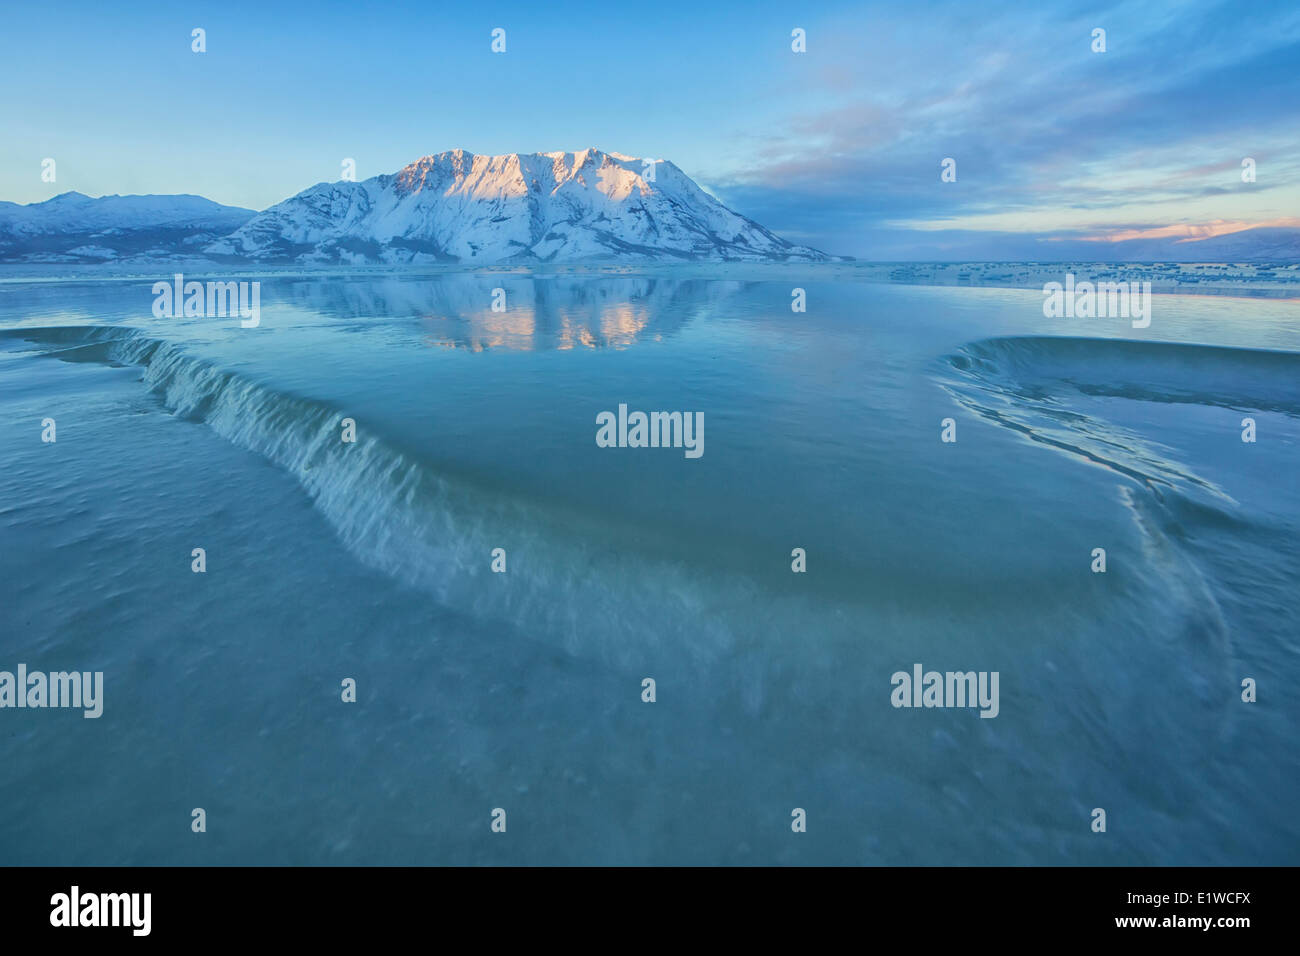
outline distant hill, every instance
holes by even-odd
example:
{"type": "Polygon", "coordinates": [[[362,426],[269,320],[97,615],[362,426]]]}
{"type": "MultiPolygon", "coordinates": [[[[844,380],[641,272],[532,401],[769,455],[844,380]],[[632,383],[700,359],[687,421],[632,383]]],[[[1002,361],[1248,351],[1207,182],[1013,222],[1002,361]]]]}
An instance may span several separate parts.
{"type": "Polygon", "coordinates": [[[174,257],[195,258],[201,256],[202,247],[240,227],[257,213],[253,210],[224,206],[195,195],[154,195],[89,197],[77,192],[67,192],[44,202],[24,205],[0,201],[0,261],[51,262],[106,262],[131,257],[162,258],[174,257]]]}

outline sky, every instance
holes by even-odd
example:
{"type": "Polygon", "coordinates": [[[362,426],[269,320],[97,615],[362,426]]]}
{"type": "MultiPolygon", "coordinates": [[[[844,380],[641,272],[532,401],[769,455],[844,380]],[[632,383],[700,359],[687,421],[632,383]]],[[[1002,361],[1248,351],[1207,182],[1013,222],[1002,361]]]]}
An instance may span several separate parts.
{"type": "Polygon", "coordinates": [[[39,202],[71,189],[91,195],[184,192],[259,211],[318,182],[340,180],[343,159],[354,159],[358,179],[395,171],[422,156],[455,148],[491,154],[597,148],[672,161],[727,205],[787,238],[836,254],[901,259],[1020,250],[1027,259],[1045,243],[1214,235],[1257,225],[1300,227],[1300,2],[936,3],[737,2],[383,3],[288,2],[122,3],[9,4],[0,17],[0,201],[39,202]],[[206,53],[191,50],[195,27],[206,31],[206,53]],[[505,29],[505,53],[490,50],[495,28],[505,29]],[[790,49],[795,28],[806,31],[806,52],[790,49]],[[56,160],[56,182],[41,180],[45,158],[56,160]],[[941,181],[944,159],[955,160],[956,181],[941,181]],[[1245,158],[1255,161],[1255,183],[1241,181],[1245,158]],[[1106,52],[1093,51],[1097,28],[1105,29],[1106,52]]]}

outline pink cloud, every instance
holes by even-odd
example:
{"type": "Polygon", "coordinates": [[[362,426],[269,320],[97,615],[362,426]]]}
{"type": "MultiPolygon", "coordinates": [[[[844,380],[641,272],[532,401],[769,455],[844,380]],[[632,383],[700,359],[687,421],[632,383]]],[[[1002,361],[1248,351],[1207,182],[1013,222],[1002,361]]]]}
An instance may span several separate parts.
{"type": "Polygon", "coordinates": [[[1103,242],[1117,242],[1135,239],[1149,239],[1179,237],[1178,242],[1190,242],[1257,228],[1272,227],[1300,227],[1300,217],[1282,217],[1274,219],[1252,222],[1217,220],[1201,224],[1180,224],[1142,229],[1131,228],[1099,235],[1080,237],[1086,241],[1103,242]]]}

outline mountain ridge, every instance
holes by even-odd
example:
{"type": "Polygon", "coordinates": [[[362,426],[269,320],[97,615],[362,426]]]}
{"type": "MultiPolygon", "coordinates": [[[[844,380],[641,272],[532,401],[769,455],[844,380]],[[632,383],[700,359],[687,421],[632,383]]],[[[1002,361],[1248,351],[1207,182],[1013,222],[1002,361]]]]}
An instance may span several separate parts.
{"type": "Polygon", "coordinates": [[[669,160],[646,160],[591,148],[574,152],[486,155],[457,149],[426,155],[397,171],[354,182],[319,183],[267,209],[204,251],[211,255],[272,262],[327,263],[508,263],[634,260],[818,262],[838,258],[787,241],[717,202],[669,160]]]}
{"type": "MultiPolygon", "coordinates": [[[[319,182],[262,211],[226,206],[193,194],[88,196],[73,190],[30,205],[0,201],[0,262],[38,264],[167,263],[312,265],[349,264],[535,265],[592,262],[806,263],[858,261],[787,241],[751,219],[732,211],[668,160],[649,160],[591,147],[582,150],[486,155],[459,148],[426,155],[397,170],[360,181],[319,182]]],[[[1260,225],[1201,239],[1139,238],[1103,243],[1061,237],[1047,242],[1031,236],[1008,236],[996,242],[999,255],[989,256],[970,244],[990,241],[979,234],[943,233],[936,254],[916,255],[901,236],[897,256],[874,256],[860,261],[1153,262],[1300,262],[1300,228],[1260,225]]]]}
{"type": "Polygon", "coordinates": [[[222,205],[197,195],[112,195],[93,198],[72,190],[38,203],[23,205],[0,201],[0,261],[55,262],[102,262],[123,259],[174,256],[180,254],[198,256],[200,247],[231,232],[256,215],[256,211],[222,205]]]}

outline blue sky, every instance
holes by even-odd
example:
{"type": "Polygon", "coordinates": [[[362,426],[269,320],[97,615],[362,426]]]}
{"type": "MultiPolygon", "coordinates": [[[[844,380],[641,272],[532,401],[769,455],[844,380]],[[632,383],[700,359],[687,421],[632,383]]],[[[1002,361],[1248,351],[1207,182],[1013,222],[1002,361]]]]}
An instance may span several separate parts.
{"type": "Polygon", "coordinates": [[[949,250],[1033,248],[1040,240],[1213,234],[1259,223],[1300,226],[1300,3],[1035,3],[987,5],[967,3],[477,3],[125,3],[10,4],[1,37],[0,199],[33,203],[74,188],[89,195],[193,192],[223,203],[261,209],[317,182],[339,179],[342,158],[355,158],[359,178],[397,170],[421,155],[459,147],[484,154],[598,148],[671,160],[735,209],[785,236],[835,253],[920,259],[949,250]],[[190,31],[206,29],[207,53],[190,52],[190,31]],[[493,27],[506,29],[506,54],[489,50],[493,27]],[[807,31],[807,53],[791,52],[790,31],[807,31]],[[957,161],[957,182],[940,182],[940,162],[957,161]],[[40,180],[45,156],[57,161],[57,183],[40,180]],[[1240,181],[1245,156],[1257,161],[1257,182],[1240,181]],[[1092,29],[1106,29],[1107,52],[1092,52],[1092,29]]]}

